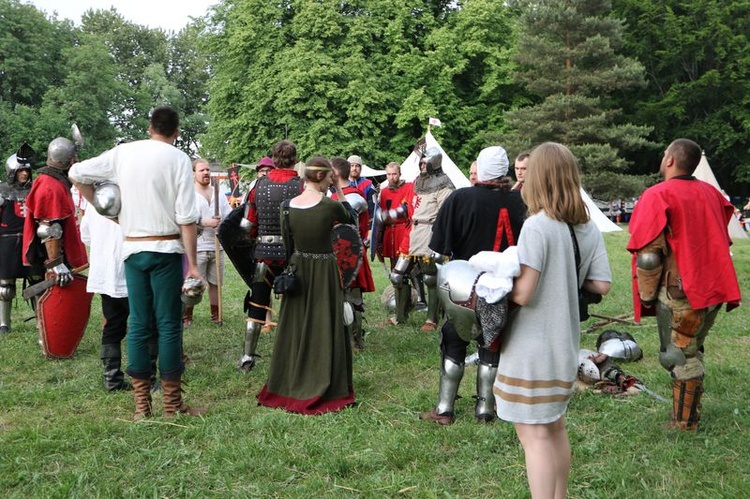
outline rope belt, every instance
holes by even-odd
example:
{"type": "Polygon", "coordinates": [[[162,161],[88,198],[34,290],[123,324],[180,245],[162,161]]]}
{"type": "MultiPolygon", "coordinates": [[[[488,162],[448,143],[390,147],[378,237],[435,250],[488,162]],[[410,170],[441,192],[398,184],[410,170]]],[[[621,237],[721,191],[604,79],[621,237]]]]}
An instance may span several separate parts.
{"type": "Polygon", "coordinates": [[[336,255],[333,253],[309,253],[296,250],[295,249],[294,254],[308,259],[325,260],[331,259],[334,260],[336,259],[336,255]]]}
{"type": "Polygon", "coordinates": [[[141,236],[126,236],[124,240],[133,242],[136,241],[140,242],[141,241],[158,241],[175,240],[180,239],[181,235],[179,234],[170,234],[168,235],[141,236]]]}

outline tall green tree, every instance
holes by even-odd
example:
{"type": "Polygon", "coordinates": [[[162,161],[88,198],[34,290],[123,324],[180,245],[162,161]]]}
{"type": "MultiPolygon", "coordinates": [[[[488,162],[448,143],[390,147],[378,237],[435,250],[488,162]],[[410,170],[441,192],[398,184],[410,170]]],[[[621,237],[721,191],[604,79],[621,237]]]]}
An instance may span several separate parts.
{"type": "MultiPolygon", "coordinates": [[[[647,87],[626,96],[627,109],[633,119],[654,126],[654,139],[663,147],[677,137],[690,137],[702,146],[721,185],[734,195],[750,193],[750,0],[736,0],[722,2],[711,0],[668,0],[657,2],[642,0],[617,0],[613,3],[616,13],[627,22],[625,51],[641,61],[646,69],[647,87]]],[[[659,163],[660,150],[641,156],[642,167],[653,170],[659,163]]]]}
{"type": "Polygon", "coordinates": [[[607,198],[636,194],[643,186],[643,180],[625,175],[630,165],[621,152],[651,146],[646,138],[651,127],[624,122],[617,104],[618,96],[632,88],[644,85],[644,68],[637,60],[622,55],[624,23],[611,15],[611,3],[607,0],[521,0],[516,3],[523,11],[516,59],[519,65],[517,78],[537,100],[534,104],[517,109],[508,114],[508,120],[514,131],[507,142],[519,149],[547,141],[557,141],[569,147],[578,158],[584,175],[585,186],[596,196],[607,198]]]}

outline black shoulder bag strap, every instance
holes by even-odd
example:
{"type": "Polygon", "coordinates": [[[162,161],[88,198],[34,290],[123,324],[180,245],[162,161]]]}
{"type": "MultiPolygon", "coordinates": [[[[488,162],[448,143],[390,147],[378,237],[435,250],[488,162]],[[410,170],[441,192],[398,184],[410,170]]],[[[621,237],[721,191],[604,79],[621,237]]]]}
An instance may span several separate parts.
{"type": "Polygon", "coordinates": [[[295,249],[294,246],[294,242],[289,221],[290,207],[290,200],[288,199],[283,201],[281,205],[282,215],[284,219],[283,239],[286,253],[286,263],[288,264],[295,249]]]}
{"type": "Polygon", "coordinates": [[[574,251],[575,262],[576,268],[577,284],[577,288],[580,290],[583,284],[579,285],[580,281],[580,277],[579,273],[580,269],[581,261],[578,242],[575,234],[574,229],[572,224],[568,223],[569,230],[571,235],[574,251]]]}

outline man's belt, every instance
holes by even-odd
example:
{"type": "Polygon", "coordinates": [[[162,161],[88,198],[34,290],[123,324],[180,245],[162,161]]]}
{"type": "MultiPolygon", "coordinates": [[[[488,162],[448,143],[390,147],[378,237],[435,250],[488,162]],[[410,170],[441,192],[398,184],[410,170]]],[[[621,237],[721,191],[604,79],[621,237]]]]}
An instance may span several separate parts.
{"type": "Polygon", "coordinates": [[[434,220],[424,220],[426,221],[418,220],[413,220],[412,222],[414,226],[419,225],[430,225],[434,224],[434,220]]]}
{"type": "Polygon", "coordinates": [[[126,236],[124,240],[132,242],[151,241],[158,241],[175,240],[180,239],[181,235],[179,234],[171,234],[167,235],[142,236],[126,236]]]}
{"type": "Polygon", "coordinates": [[[267,235],[263,236],[258,236],[256,240],[258,243],[271,244],[283,244],[283,236],[279,235],[267,235]]]}

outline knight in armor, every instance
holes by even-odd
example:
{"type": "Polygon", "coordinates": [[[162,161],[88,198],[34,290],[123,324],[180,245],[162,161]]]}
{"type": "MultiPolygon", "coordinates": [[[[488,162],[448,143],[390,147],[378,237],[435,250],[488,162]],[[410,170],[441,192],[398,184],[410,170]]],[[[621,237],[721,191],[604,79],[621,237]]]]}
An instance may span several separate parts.
{"type": "MultiPolygon", "coordinates": [[[[355,279],[345,291],[345,300],[351,304],[353,311],[353,323],[348,326],[353,350],[360,351],[364,349],[364,334],[363,324],[364,304],[363,293],[375,291],[374,281],[368,259],[363,257],[355,279]]],[[[360,238],[364,241],[367,237],[370,224],[370,219],[368,213],[367,201],[358,188],[351,185],[348,181],[350,174],[350,162],[340,157],[333,157],[331,161],[333,168],[336,172],[338,185],[344,195],[345,199],[358,214],[358,220],[357,227],[360,238]]],[[[335,190],[331,195],[332,200],[338,200],[338,195],[335,190]]]]}
{"type": "Polygon", "coordinates": [[[256,239],[254,254],[256,265],[252,284],[245,298],[244,308],[248,315],[245,334],[244,351],[238,366],[241,371],[250,372],[256,364],[258,355],[256,351],[259,337],[270,306],[272,284],[276,276],[283,272],[286,262],[286,252],[281,230],[281,203],[300,194],[305,186],[294,168],[297,161],[295,143],[284,139],[273,146],[273,160],[275,168],[266,175],[258,179],[253,189],[249,192],[245,208],[246,212],[242,225],[247,232],[247,236],[256,239]]]}
{"type": "Polygon", "coordinates": [[[358,189],[362,194],[366,200],[368,208],[368,214],[370,218],[374,215],[374,211],[378,189],[376,185],[369,179],[365,177],[361,177],[361,172],[363,161],[361,157],[357,155],[350,155],[347,159],[351,166],[350,170],[350,174],[347,178],[350,185],[358,189]]]}
{"type": "MultiPolygon", "coordinates": [[[[399,163],[391,162],[386,167],[387,185],[381,189],[378,200],[378,209],[376,214],[378,218],[378,234],[372,235],[378,258],[382,261],[388,257],[391,271],[393,271],[400,255],[399,251],[403,240],[409,236],[409,203],[413,195],[413,183],[401,180],[401,169],[399,163]]],[[[408,286],[402,286],[399,290],[394,289],[396,305],[395,309],[396,315],[387,320],[386,325],[395,325],[406,322],[409,308],[411,301],[410,290],[408,286]]]]}
{"type": "Polygon", "coordinates": [[[40,169],[36,178],[26,199],[27,215],[25,220],[23,238],[23,254],[24,264],[33,267],[44,266],[46,278],[54,277],[58,286],[65,287],[73,281],[72,270],[87,263],[87,256],[85,247],[81,240],[76,215],[76,208],[71,192],[72,183],[68,178],[68,170],[77,160],[76,146],[70,139],[59,137],[50,142],[48,148],[46,166],[40,169]]]}
{"type": "Polygon", "coordinates": [[[660,166],[660,173],[664,181],[644,191],[632,214],[629,227],[630,239],[627,248],[633,255],[633,291],[636,323],[643,316],[656,316],[660,343],[660,364],[671,374],[673,399],[672,422],[675,427],[685,430],[698,430],[705,371],[703,360],[705,339],[722,305],[726,302],[728,311],[739,305],[740,291],[729,249],[731,242],[726,227],[735,209],[716,188],[691,176],[701,159],[701,147],[689,139],[677,139],[666,148],[660,166]]]}
{"type": "MultiPolygon", "coordinates": [[[[526,208],[518,192],[511,191],[512,181],[507,175],[509,163],[505,150],[498,145],[482,150],[477,159],[477,182],[474,186],[457,190],[448,197],[441,207],[434,225],[429,245],[438,259],[468,260],[481,251],[491,251],[500,252],[516,244],[525,218],[526,208]]],[[[490,422],[495,419],[494,400],[492,389],[496,375],[499,357],[499,343],[497,339],[488,344],[482,334],[477,335],[463,329],[472,327],[472,321],[456,321],[446,320],[441,329],[441,364],[437,406],[431,412],[421,413],[419,418],[434,421],[442,425],[452,424],[455,419],[454,404],[464,372],[467,348],[470,342],[467,338],[476,337],[479,360],[477,369],[475,419],[480,422],[490,422]]],[[[476,282],[476,275],[457,273],[455,279],[466,281],[450,285],[460,288],[462,284],[469,288],[476,282]]],[[[445,309],[456,306],[449,300],[443,300],[445,309]]],[[[474,317],[473,311],[467,311],[474,317]]]]}
{"type": "Polygon", "coordinates": [[[429,245],[433,227],[442,204],[455,189],[454,185],[442,169],[442,154],[438,148],[432,147],[425,150],[420,160],[420,176],[414,181],[413,194],[409,206],[411,225],[407,246],[402,244],[402,252],[389,277],[397,291],[399,305],[403,307],[410,296],[409,275],[417,267],[427,289],[427,318],[420,330],[425,331],[433,331],[437,329],[439,310],[439,300],[436,292],[437,276],[437,267],[429,245]]]}
{"type": "MultiPolygon", "coordinates": [[[[35,154],[32,148],[28,144],[24,143],[17,152],[7,159],[5,167],[5,182],[0,183],[0,335],[7,334],[11,329],[11,311],[12,301],[16,294],[16,279],[29,279],[31,270],[23,265],[22,254],[22,237],[25,213],[25,201],[32,184],[32,171],[35,154]]],[[[42,271],[35,274],[41,275],[42,271]]]]}

